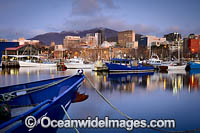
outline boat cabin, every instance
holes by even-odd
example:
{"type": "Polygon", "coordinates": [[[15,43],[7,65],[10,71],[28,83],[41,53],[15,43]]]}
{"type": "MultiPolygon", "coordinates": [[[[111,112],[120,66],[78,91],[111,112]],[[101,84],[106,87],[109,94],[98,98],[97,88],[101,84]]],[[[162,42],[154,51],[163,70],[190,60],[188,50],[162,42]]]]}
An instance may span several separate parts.
{"type": "Polygon", "coordinates": [[[161,65],[162,63],[162,59],[161,61],[157,55],[155,55],[151,56],[151,57],[147,62],[148,64],[155,65],[161,65]]]}
{"type": "Polygon", "coordinates": [[[124,59],[115,58],[111,59],[111,61],[112,64],[117,64],[129,66],[136,66],[137,65],[137,61],[135,61],[128,59],[124,59]]]}

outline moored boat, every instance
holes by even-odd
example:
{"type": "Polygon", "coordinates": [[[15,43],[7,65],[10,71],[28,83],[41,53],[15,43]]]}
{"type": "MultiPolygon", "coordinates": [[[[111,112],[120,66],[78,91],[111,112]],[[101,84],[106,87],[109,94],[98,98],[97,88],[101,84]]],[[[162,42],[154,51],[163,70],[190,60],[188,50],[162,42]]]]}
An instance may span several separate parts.
{"type": "Polygon", "coordinates": [[[82,59],[78,58],[71,58],[73,59],[68,59],[67,62],[64,63],[68,70],[69,69],[91,69],[93,64],[87,63],[85,63],[82,59]]]}
{"type": "Polygon", "coordinates": [[[106,62],[100,61],[96,61],[94,65],[92,70],[95,71],[108,71],[108,69],[105,63],[106,62]]]}
{"type": "Polygon", "coordinates": [[[180,70],[185,70],[186,66],[186,64],[183,64],[170,61],[171,62],[164,62],[159,66],[159,70],[162,71],[167,71],[180,70]]]}
{"type": "Polygon", "coordinates": [[[168,66],[168,70],[185,70],[186,66],[186,64],[182,64],[184,65],[170,65],[168,66]]]}
{"type": "Polygon", "coordinates": [[[75,100],[76,93],[82,82],[84,78],[83,72],[79,71],[78,75],[68,76],[52,79],[29,83],[10,86],[0,88],[0,104],[3,114],[0,116],[7,114],[7,118],[3,120],[1,116],[0,130],[2,132],[6,131],[9,132],[30,132],[28,131],[36,132],[55,132],[57,128],[42,128],[38,122],[33,128],[27,128],[25,124],[25,118],[30,115],[35,117],[39,121],[40,117],[46,116],[53,120],[58,120],[63,118],[64,112],[61,106],[62,104],[67,111],[74,98],[75,100]],[[13,109],[17,109],[24,112],[17,115],[12,113],[13,109]],[[27,106],[26,110],[23,109],[27,106]],[[11,107],[11,113],[9,111],[11,107]]]}
{"type": "Polygon", "coordinates": [[[146,62],[149,64],[153,65],[155,67],[160,66],[162,63],[162,59],[161,61],[157,55],[152,55],[151,58],[146,62]]]}
{"type": "Polygon", "coordinates": [[[114,58],[110,61],[112,62],[106,63],[107,68],[108,66],[108,71],[113,72],[141,72],[139,73],[146,72],[150,72],[154,71],[154,67],[150,65],[145,64],[147,65],[145,65],[140,63],[138,63],[135,61],[127,59],[122,59],[114,58]]]}
{"type": "Polygon", "coordinates": [[[187,63],[186,70],[199,69],[200,69],[200,61],[191,61],[187,63]]]}
{"type": "Polygon", "coordinates": [[[27,60],[25,61],[19,61],[20,68],[21,67],[56,67],[56,63],[48,62],[37,63],[35,62],[31,62],[31,60],[27,60]]]}

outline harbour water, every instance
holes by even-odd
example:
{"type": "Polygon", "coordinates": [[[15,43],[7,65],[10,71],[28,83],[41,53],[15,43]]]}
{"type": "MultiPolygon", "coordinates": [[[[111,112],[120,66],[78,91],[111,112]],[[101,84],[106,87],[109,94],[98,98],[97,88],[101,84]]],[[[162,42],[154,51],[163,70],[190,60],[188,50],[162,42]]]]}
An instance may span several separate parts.
{"type": "MultiPolygon", "coordinates": [[[[171,130],[187,130],[196,128],[200,128],[200,108],[199,104],[200,98],[200,72],[193,72],[177,71],[165,73],[158,73],[158,72],[147,74],[113,74],[92,72],[91,70],[85,70],[84,73],[94,84],[96,88],[98,88],[105,97],[110,100],[113,105],[123,112],[135,119],[145,119],[149,120],[154,119],[176,119],[176,129],[168,129],[171,130]]],[[[73,103],[67,111],[72,119],[86,119],[89,115],[93,118],[96,116],[103,120],[105,116],[109,116],[110,119],[126,119],[110,107],[96,92],[86,80],[85,80],[79,91],[90,96],[87,100],[79,103],[73,103]]],[[[18,69],[0,69],[0,87],[11,85],[46,79],[75,74],[78,70],[57,71],[56,68],[22,68],[18,69]]],[[[80,132],[127,132],[127,129],[79,129],[80,132]]],[[[71,132],[75,132],[75,129],[70,129],[60,128],[57,132],[61,133],[66,131],[71,132]]],[[[149,129],[135,129],[136,132],[156,132],[156,131],[149,129]]]]}

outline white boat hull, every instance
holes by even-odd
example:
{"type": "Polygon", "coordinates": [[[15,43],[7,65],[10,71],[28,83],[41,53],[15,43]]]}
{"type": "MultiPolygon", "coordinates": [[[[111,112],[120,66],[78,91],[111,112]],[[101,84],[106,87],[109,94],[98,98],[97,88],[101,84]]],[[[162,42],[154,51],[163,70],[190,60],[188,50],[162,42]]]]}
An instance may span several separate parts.
{"type": "Polygon", "coordinates": [[[187,65],[182,65],[178,66],[180,65],[176,66],[170,66],[169,64],[168,69],[169,70],[185,70],[186,66],[187,65]]]}
{"type": "Polygon", "coordinates": [[[56,67],[56,63],[48,64],[41,63],[37,63],[29,62],[19,61],[20,67],[56,67]]]}
{"type": "Polygon", "coordinates": [[[67,68],[68,69],[91,69],[93,65],[94,64],[78,64],[74,63],[74,64],[69,63],[65,63],[65,65],[67,68]]]}

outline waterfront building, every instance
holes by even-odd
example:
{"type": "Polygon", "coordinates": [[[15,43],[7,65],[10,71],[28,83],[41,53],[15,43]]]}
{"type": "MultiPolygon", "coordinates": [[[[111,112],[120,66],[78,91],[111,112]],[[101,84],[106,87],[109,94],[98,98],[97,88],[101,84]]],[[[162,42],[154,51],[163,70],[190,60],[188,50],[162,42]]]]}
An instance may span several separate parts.
{"type": "Polygon", "coordinates": [[[183,49],[184,53],[188,58],[188,53],[190,56],[191,52],[192,54],[197,53],[200,51],[200,35],[193,34],[189,34],[187,38],[186,36],[183,40],[183,49]]]}
{"type": "Polygon", "coordinates": [[[112,42],[104,41],[101,46],[102,48],[106,48],[113,47],[116,45],[116,42],[112,42]]]}
{"type": "Polygon", "coordinates": [[[93,47],[99,46],[97,44],[97,42],[96,37],[91,34],[88,34],[87,33],[86,38],[85,40],[87,45],[92,48],[93,47]]]}
{"type": "Polygon", "coordinates": [[[8,42],[8,40],[6,39],[0,38],[0,42],[8,42]]]}
{"type": "Polygon", "coordinates": [[[95,33],[96,45],[96,46],[100,46],[102,44],[101,37],[101,33],[95,33]]]}
{"type": "Polygon", "coordinates": [[[188,48],[191,53],[198,53],[200,50],[200,39],[188,39],[188,48]]]}
{"type": "Polygon", "coordinates": [[[58,45],[55,45],[54,48],[54,58],[57,59],[62,59],[66,57],[66,50],[62,44],[58,45]]]}
{"type": "Polygon", "coordinates": [[[104,29],[102,29],[98,30],[94,35],[96,40],[96,44],[99,48],[103,42],[106,41],[105,34],[105,33],[104,29]]]}
{"type": "Polygon", "coordinates": [[[64,44],[64,48],[70,49],[71,48],[78,48],[80,45],[80,36],[65,36],[63,43],[64,44]]]}
{"type": "Polygon", "coordinates": [[[97,32],[101,34],[100,38],[101,36],[100,42],[100,46],[105,40],[106,42],[105,33],[105,32],[103,28],[101,29],[97,32]]]}
{"type": "Polygon", "coordinates": [[[147,35],[145,36],[143,36],[139,39],[138,44],[139,42],[139,46],[144,46],[148,48],[150,48],[152,46],[156,45],[160,45],[160,44],[165,42],[166,40],[166,38],[160,38],[155,36],[147,35]]]}
{"type": "Polygon", "coordinates": [[[180,41],[181,39],[181,34],[177,33],[179,32],[173,32],[175,33],[170,33],[163,36],[165,37],[167,41],[180,41]]]}
{"type": "Polygon", "coordinates": [[[17,55],[38,55],[39,51],[39,49],[37,49],[34,45],[28,44],[24,44],[26,45],[20,45],[17,47],[10,47],[5,49],[4,55],[8,55],[12,56],[17,55]]]}
{"type": "Polygon", "coordinates": [[[12,47],[18,47],[19,46],[19,42],[0,42],[0,63],[1,63],[3,51],[7,48],[12,47]]]}
{"type": "Polygon", "coordinates": [[[127,42],[126,44],[126,48],[131,48],[138,49],[138,41],[134,41],[132,42],[127,42]]]}
{"type": "Polygon", "coordinates": [[[29,61],[29,59],[38,60],[39,58],[39,49],[37,49],[34,45],[28,44],[24,44],[26,45],[17,45],[17,47],[9,47],[5,48],[5,49],[2,53],[2,60],[8,60],[13,59],[20,60],[24,60],[28,59],[29,61]]]}
{"type": "Polygon", "coordinates": [[[38,40],[27,40],[24,38],[20,38],[17,40],[13,40],[13,42],[19,42],[19,45],[23,45],[28,44],[35,45],[40,43],[40,41],[38,40]]]}
{"type": "Polygon", "coordinates": [[[188,47],[188,42],[189,38],[188,37],[184,37],[183,42],[183,51],[184,53],[188,53],[189,48],[188,47]]]}
{"type": "Polygon", "coordinates": [[[124,31],[118,32],[118,43],[120,47],[124,47],[124,49],[127,45],[128,44],[134,42],[135,42],[135,31],[131,30],[126,30],[128,31],[124,31]]]}
{"type": "Polygon", "coordinates": [[[53,40],[50,44],[51,47],[54,47],[56,45],[54,41],[53,40]]]}

